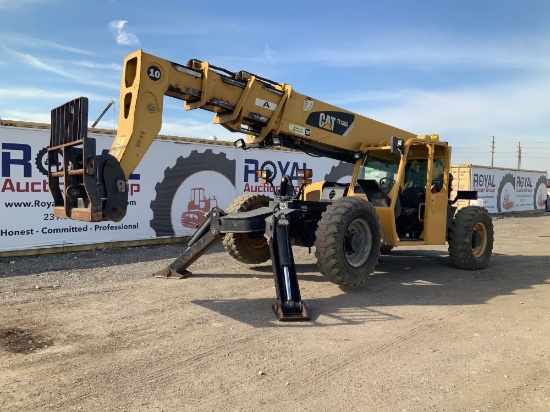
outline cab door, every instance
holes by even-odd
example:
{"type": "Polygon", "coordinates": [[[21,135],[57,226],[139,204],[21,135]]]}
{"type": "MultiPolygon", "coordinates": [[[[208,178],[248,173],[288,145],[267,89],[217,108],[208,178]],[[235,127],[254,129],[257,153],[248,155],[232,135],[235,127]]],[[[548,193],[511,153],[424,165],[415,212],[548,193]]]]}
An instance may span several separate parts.
{"type": "Polygon", "coordinates": [[[422,237],[426,242],[426,244],[445,244],[447,228],[447,218],[449,195],[449,179],[450,157],[450,151],[447,145],[439,144],[428,144],[428,154],[426,195],[424,210],[424,229],[422,237]]]}

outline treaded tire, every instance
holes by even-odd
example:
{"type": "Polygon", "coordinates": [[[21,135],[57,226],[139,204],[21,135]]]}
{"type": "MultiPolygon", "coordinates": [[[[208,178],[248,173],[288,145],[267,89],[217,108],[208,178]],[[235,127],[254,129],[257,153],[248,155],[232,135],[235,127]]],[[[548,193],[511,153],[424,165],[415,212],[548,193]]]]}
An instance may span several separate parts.
{"type": "MultiPolygon", "coordinates": [[[[224,236],[223,241],[224,247],[228,254],[241,263],[256,264],[262,263],[270,259],[270,249],[263,232],[257,232],[253,233],[229,233],[224,236]]],[[[267,196],[258,194],[246,194],[238,197],[227,207],[227,213],[244,212],[254,210],[263,207],[268,206],[271,199],[267,196]]]]}
{"type": "Polygon", "coordinates": [[[204,171],[214,171],[219,173],[226,177],[235,186],[236,160],[228,160],[225,152],[215,154],[210,148],[201,153],[196,150],[191,151],[188,157],[179,156],[173,168],[166,168],[164,172],[164,178],[161,182],[156,184],[155,189],[157,194],[154,200],[150,202],[150,207],[153,213],[153,219],[150,220],[150,226],[155,232],[157,237],[166,236],[175,236],[171,218],[172,203],[175,195],[182,183],[190,176],[196,173],[204,171]]]}
{"type": "Polygon", "coordinates": [[[318,266],[322,274],[333,283],[345,286],[355,286],[365,282],[374,270],[380,255],[381,243],[381,229],[379,220],[375,210],[371,203],[363,199],[352,197],[343,197],[333,202],[322,215],[316,232],[315,251],[318,266]]]}
{"type": "Polygon", "coordinates": [[[468,270],[478,270],[486,267],[491,257],[494,239],[494,232],[492,220],[486,209],[478,206],[468,206],[459,210],[453,220],[449,230],[448,241],[448,249],[452,263],[458,268],[468,270]]]}

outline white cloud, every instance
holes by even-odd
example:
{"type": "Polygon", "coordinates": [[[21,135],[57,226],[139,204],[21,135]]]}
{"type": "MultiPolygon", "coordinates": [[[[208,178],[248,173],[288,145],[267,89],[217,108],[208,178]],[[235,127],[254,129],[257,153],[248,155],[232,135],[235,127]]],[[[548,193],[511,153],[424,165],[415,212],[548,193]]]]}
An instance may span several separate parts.
{"type": "Polygon", "coordinates": [[[434,68],[443,66],[463,69],[496,68],[550,68],[550,57],[546,57],[543,50],[532,50],[512,47],[506,48],[491,45],[469,46],[451,45],[447,48],[443,45],[424,45],[406,44],[401,46],[367,47],[363,50],[357,49],[315,49],[292,53],[287,60],[295,60],[338,67],[389,67],[430,70],[434,68]]]}
{"type": "Polygon", "coordinates": [[[0,9],[21,9],[31,5],[38,4],[44,4],[57,2],[59,0],[0,0],[0,9]]]}
{"type": "Polygon", "coordinates": [[[6,48],[11,53],[18,57],[18,59],[28,66],[36,69],[53,73],[72,80],[77,83],[118,90],[118,84],[115,82],[109,82],[94,79],[89,71],[84,73],[71,69],[70,70],[65,67],[65,62],[61,62],[55,61],[47,62],[33,55],[22,53],[6,48]]]}
{"type": "Polygon", "coordinates": [[[53,65],[50,65],[38,58],[29,54],[19,53],[20,52],[11,51],[18,56],[20,60],[24,62],[26,65],[37,69],[55,73],[62,76],[67,77],[69,76],[68,72],[61,67],[57,67],[53,65]]]}
{"type": "MultiPolygon", "coordinates": [[[[419,134],[440,134],[442,140],[448,141],[457,150],[453,159],[453,163],[470,163],[483,161],[485,165],[490,159],[490,144],[491,136],[496,136],[498,152],[511,154],[507,157],[499,156],[497,166],[508,167],[517,167],[517,160],[514,154],[519,140],[526,146],[532,142],[543,142],[536,145],[540,153],[544,153],[550,158],[550,134],[548,127],[550,116],[550,106],[546,103],[550,92],[550,79],[542,75],[508,83],[452,89],[432,90],[411,89],[397,90],[386,93],[359,93],[336,100],[345,108],[382,122],[419,134]]],[[[524,168],[539,170],[550,169],[550,160],[537,159],[533,158],[531,163],[521,162],[524,168]]]]}
{"type": "Polygon", "coordinates": [[[161,134],[184,137],[190,137],[207,139],[211,136],[216,136],[218,140],[231,141],[244,137],[244,135],[239,133],[232,133],[219,124],[213,124],[214,113],[203,110],[196,110],[186,111],[183,106],[183,102],[173,98],[165,97],[163,105],[163,120],[161,134]]]}
{"type": "MultiPolygon", "coordinates": [[[[14,100],[25,100],[32,99],[33,101],[40,100],[47,100],[66,101],[74,99],[82,94],[82,90],[69,91],[65,90],[61,91],[48,89],[32,88],[0,88],[0,102],[5,102],[7,103],[14,100]]],[[[106,96],[93,93],[86,93],[86,96],[91,100],[104,101],[108,101],[110,98],[106,96]]]]}
{"type": "Polygon", "coordinates": [[[50,48],[84,55],[95,56],[96,53],[83,49],[65,45],[51,41],[17,33],[2,33],[2,37],[6,40],[6,44],[28,48],[38,48],[42,50],[46,48],[50,48]]]}
{"type": "Polygon", "coordinates": [[[233,141],[243,136],[244,135],[237,135],[229,132],[221,126],[199,120],[193,118],[193,115],[187,112],[183,114],[186,118],[182,120],[168,117],[164,118],[160,134],[172,136],[187,137],[200,138],[207,139],[211,136],[216,136],[218,140],[233,141]]]}
{"type": "Polygon", "coordinates": [[[273,50],[268,46],[265,46],[264,54],[266,59],[271,62],[275,61],[275,54],[273,50]]]}
{"type": "Polygon", "coordinates": [[[49,124],[51,121],[51,115],[49,112],[43,113],[33,113],[29,111],[9,110],[2,112],[2,118],[7,119],[19,121],[33,122],[38,123],[44,123],[49,124]]]}
{"type": "Polygon", "coordinates": [[[118,72],[122,72],[122,65],[115,63],[111,63],[103,64],[85,60],[74,60],[70,62],[75,66],[92,69],[109,70],[113,70],[118,72]]]}
{"type": "Polygon", "coordinates": [[[114,36],[116,41],[118,45],[139,45],[140,41],[136,35],[127,31],[125,27],[128,22],[124,20],[115,20],[110,22],[109,23],[109,29],[114,36]]]}
{"type": "Polygon", "coordinates": [[[408,32],[402,34],[394,33],[390,36],[382,34],[368,38],[355,38],[351,45],[339,44],[317,47],[308,44],[301,48],[278,50],[276,59],[266,48],[265,56],[269,61],[284,65],[300,63],[306,63],[311,66],[318,64],[331,67],[389,67],[403,69],[414,69],[431,70],[435,68],[447,67],[460,70],[505,68],[516,69],[550,69],[550,40],[545,36],[518,37],[481,40],[477,38],[472,38],[455,33],[450,34],[431,32],[419,34],[408,32]]]}
{"type": "MultiPolygon", "coordinates": [[[[532,133],[550,118],[550,108],[545,103],[550,92],[550,81],[541,77],[511,83],[481,86],[480,85],[457,89],[435,90],[399,90],[384,96],[380,94],[366,94],[369,99],[368,108],[363,107],[362,112],[371,117],[378,119],[382,117],[389,123],[403,126],[419,133],[453,132],[469,136],[474,132],[482,130],[497,130],[511,136],[521,133],[532,133]]],[[[353,106],[362,106],[357,103],[353,106]]]]}

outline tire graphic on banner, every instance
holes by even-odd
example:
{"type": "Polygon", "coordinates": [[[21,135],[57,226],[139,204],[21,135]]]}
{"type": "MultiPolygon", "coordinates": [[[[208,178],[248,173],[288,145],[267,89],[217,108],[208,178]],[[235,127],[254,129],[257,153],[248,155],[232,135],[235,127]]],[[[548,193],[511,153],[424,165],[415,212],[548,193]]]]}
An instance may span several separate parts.
{"type": "MultiPolygon", "coordinates": [[[[48,175],[48,168],[47,170],[48,162],[47,147],[45,147],[43,148],[37,152],[37,154],[35,158],[35,165],[38,171],[42,174],[46,176],[48,175]]],[[[60,152],[58,153],[58,160],[61,156],[60,152]]],[[[58,169],[59,171],[62,169],[58,169]]]]}
{"type": "Polygon", "coordinates": [[[155,200],[151,201],[150,207],[153,213],[153,218],[150,222],[150,226],[155,232],[157,237],[164,236],[175,236],[174,225],[172,221],[172,207],[176,193],[186,179],[197,173],[204,172],[216,172],[221,174],[235,187],[236,160],[228,160],[225,153],[214,154],[210,148],[203,153],[193,150],[186,158],[180,156],[173,167],[165,170],[164,178],[161,182],[156,184],[155,189],[157,194],[155,200]]]}
{"type": "Polygon", "coordinates": [[[261,165],[260,170],[263,171],[267,171],[268,175],[267,178],[272,181],[274,181],[277,175],[277,168],[274,162],[267,160],[261,165]]]}
{"type": "Polygon", "coordinates": [[[514,207],[515,195],[515,179],[513,174],[507,173],[503,178],[499,186],[497,196],[497,208],[498,212],[507,212],[511,211],[514,207]]]}
{"type": "MultiPolygon", "coordinates": [[[[337,182],[341,179],[345,177],[352,176],[355,165],[353,164],[341,161],[338,165],[333,166],[328,174],[326,174],[324,180],[331,182],[337,182]]],[[[350,178],[346,181],[349,183],[350,178]]]]}
{"type": "Polygon", "coordinates": [[[535,210],[540,209],[545,209],[546,205],[547,191],[547,183],[548,179],[545,175],[541,175],[534,187],[534,195],[533,204],[535,210]]]}
{"type": "Polygon", "coordinates": [[[48,175],[47,164],[47,147],[43,147],[40,151],[39,150],[35,158],[35,164],[38,171],[42,174],[47,176],[48,175]]]}

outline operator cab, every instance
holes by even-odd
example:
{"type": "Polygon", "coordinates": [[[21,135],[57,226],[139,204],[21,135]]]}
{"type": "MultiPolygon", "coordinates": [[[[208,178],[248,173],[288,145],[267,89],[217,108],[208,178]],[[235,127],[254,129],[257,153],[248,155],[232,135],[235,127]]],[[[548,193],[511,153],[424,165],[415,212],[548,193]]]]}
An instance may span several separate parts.
{"type": "MultiPolygon", "coordinates": [[[[362,187],[368,182],[372,185],[376,185],[380,191],[386,195],[388,199],[387,207],[394,196],[396,196],[394,210],[396,233],[400,241],[407,241],[422,240],[425,224],[426,204],[429,197],[442,191],[445,181],[445,152],[436,148],[430,172],[429,165],[428,144],[414,144],[409,150],[402,177],[399,176],[399,169],[402,156],[391,153],[387,150],[370,150],[365,157],[358,174],[357,184],[362,187]]],[[[372,202],[373,194],[363,191],[372,202]]],[[[386,205],[373,202],[375,206],[386,206],[386,205]]],[[[361,189],[356,188],[355,193],[361,193],[361,189]]]]}

